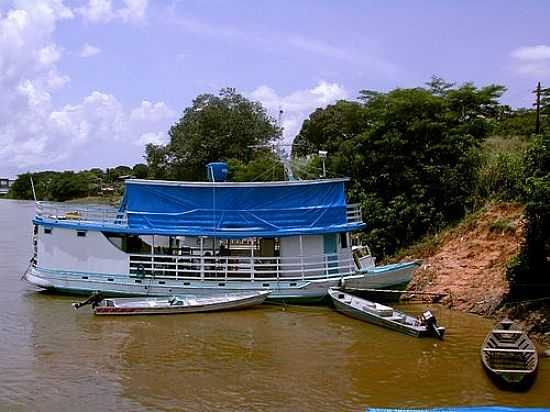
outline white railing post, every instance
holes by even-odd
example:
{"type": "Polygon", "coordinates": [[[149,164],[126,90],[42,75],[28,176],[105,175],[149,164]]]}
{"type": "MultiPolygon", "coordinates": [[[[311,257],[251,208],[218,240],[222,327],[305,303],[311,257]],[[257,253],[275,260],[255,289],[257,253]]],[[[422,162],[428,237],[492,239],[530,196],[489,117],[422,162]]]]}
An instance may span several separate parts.
{"type": "Polygon", "coordinates": [[[201,281],[204,281],[204,258],[202,255],[199,257],[200,271],[200,277],[201,281]]]}
{"type": "Polygon", "coordinates": [[[279,267],[280,259],[278,256],[276,259],[276,277],[278,282],[279,280],[280,274],[279,276],[280,269],[279,267]]]}
{"type": "Polygon", "coordinates": [[[323,257],[325,273],[325,275],[328,279],[329,274],[328,261],[328,256],[325,254],[323,257]]]}
{"type": "Polygon", "coordinates": [[[255,274],[255,267],[254,262],[255,264],[255,258],[253,257],[250,258],[251,274],[251,279],[254,280],[255,274]]]}

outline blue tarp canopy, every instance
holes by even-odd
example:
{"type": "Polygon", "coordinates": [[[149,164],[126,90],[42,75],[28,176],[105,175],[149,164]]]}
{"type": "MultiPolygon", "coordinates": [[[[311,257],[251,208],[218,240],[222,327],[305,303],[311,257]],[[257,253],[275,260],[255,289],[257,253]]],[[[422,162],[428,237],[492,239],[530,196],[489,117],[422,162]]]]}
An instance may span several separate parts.
{"type": "Polygon", "coordinates": [[[258,183],[239,183],[167,182],[139,180],[127,180],[125,198],[122,203],[127,213],[129,230],[142,233],[164,233],[229,237],[270,236],[329,233],[348,231],[362,227],[362,224],[347,224],[347,217],[344,184],[347,179],[333,179],[328,180],[258,183]]]}

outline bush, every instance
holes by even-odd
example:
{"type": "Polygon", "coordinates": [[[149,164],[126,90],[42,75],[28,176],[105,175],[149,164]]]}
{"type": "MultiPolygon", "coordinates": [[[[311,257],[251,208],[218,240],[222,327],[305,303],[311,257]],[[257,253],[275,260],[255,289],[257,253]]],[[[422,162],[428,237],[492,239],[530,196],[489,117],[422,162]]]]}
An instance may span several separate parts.
{"type": "Polygon", "coordinates": [[[475,181],[472,194],[472,198],[476,208],[482,206],[488,200],[513,201],[521,200],[524,195],[524,168],[525,156],[528,145],[527,138],[520,136],[507,137],[495,136],[491,136],[484,141],[477,155],[477,164],[475,176],[475,181]]]}
{"type": "Polygon", "coordinates": [[[516,299],[546,296],[550,295],[550,134],[545,136],[538,136],[530,145],[525,158],[526,196],[527,203],[525,212],[527,223],[525,238],[519,256],[510,263],[507,273],[508,278],[511,284],[511,298],[516,299]]]}

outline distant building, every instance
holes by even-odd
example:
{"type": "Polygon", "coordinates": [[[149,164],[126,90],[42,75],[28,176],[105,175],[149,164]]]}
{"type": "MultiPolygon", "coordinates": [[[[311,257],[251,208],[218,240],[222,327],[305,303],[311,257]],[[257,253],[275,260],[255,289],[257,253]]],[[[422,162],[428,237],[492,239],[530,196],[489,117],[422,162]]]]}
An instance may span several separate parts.
{"type": "Polygon", "coordinates": [[[0,196],[6,195],[8,193],[9,189],[13,183],[15,181],[5,178],[0,178],[0,196]]]}

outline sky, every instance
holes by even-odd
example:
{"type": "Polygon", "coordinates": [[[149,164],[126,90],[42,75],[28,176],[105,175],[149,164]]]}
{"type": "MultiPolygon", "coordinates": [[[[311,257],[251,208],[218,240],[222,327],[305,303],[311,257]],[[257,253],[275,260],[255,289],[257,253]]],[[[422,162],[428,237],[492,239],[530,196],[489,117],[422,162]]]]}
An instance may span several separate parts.
{"type": "Polygon", "coordinates": [[[0,0],[0,177],[12,177],[28,171],[101,168],[142,163],[145,143],[163,144],[169,142],[168,131],[199,93],[217,93],[222,87],[233,87],[250,99],[260,101],[274,118],[282,108],[285,141],[291,142],[310,113],[340,99],[355,99],[361,89],[385,91],[398,87],[420,87],[434,74],[455,83],[473,82],[477,87],[495,83],[508,87],[501,101],[516,107],[529,107],[533,99],[531,92],[539,81],[550,87],[550,1],[464,1],[361,0],[353,1],[173,0],[0,0]]]}

